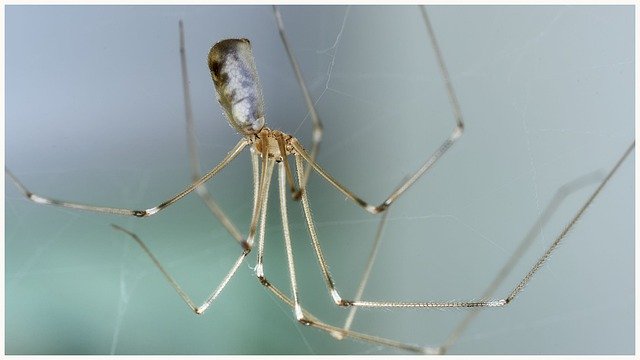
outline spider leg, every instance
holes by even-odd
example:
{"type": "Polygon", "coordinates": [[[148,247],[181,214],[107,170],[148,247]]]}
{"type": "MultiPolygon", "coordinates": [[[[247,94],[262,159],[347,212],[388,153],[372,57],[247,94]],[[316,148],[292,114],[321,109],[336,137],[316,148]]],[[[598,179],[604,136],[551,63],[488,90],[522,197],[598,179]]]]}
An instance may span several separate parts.
{"type": "Polygon", "coordinates": [[[209,296],[203,304],[197,307],[191,299],[182,289],[179,284],[162,265],[159,261],[145,244],[136,234],[126,229],[114,224],[112,225],[115,229],[123,232],[130,236],[142,249],[150,258],[156,267],[161,271],[165,278],[190,308],[197,314],[203,314],[208,309],[211,304],[218,296],[234,275],[241,264],[248,254],[250,250],[244,250],[218,286],[209,296]]]}
{"type": "MultiPolygon", "coordinates": [[[[383,232],[389,212],[387,211],[383,213],[377,228],[373,246],[372,247],[368,258],[367,263],[354,298],[353,296],[354,301],[359,301],[362,297],[365,288],[370,276],[373,266],[373,264],[376,258],[383,232]]],[[[348,315],[342,329],[349,330],[353,322],[358,307],[351,307],[348,315]]]]}
{"type": "MultiPolygon", "coordinates": [[[[378,225],[371,250],[363,273],[355,295],[352,300],[357,301],[361,300],[363,294],[370,276],[377,254],[381,241],[385,225],[388,217],[389,211],[384,211],[378,225]]],[[[348,315],[342,329],[349,330],[355,317],[358,307],[351,307],[348,315]]]]}
{"type": "Polygon", "coordinates": [[[244,249],[227,274],[216,288],[200,306],[196,307],[194,302],[191,299],[182,289],[178,283],[163,266],[141,239],[136,234],[117,225],[111,225],[116,229],[125,233],[133,239],[151,259],[156,267],[161,271],[168,282],[191,309],[197,314],[203,314],[217,298],[224,288],[235,274],[242,263],[251,250],[254,236],[256,231],[256,226],[262,212],[266,212],[266,206],[268,198],[268,189],[274,162],[264,157],[262,172],[258,177],[257,155],[252,153],[254,161],[252,161],[254,177],[254,200],[251,223],[248,237],[246,242],[243,242],[244,249]],[[256,183],[259,177],[260,184],[256,183]]]}
{"type": "Polygon", "coordinates": [[[433,50],[438,63],[439,70],[445,86],[455,119],[455,126],[450,135],[423,164],[417,171],[391,193],[383,202],[376,206],[371,205],[364,201],[334,179],[317,164],[316,160],[322,133],[322,125],[315,109],[313,102],[310,97],[298,65],[293,55],[287,40],[281,15],[278,8],[274,6],[274,12],[281,38],[301,88],[313,122],[313,139],[311,153],[307,154],[296,139],[292,139],[292,146],[304,157],[307,162],[299,191],[293,194],[295,199],[299,199],[301,193],[306,186],[311,168],[313,168],[346,196],[367,211],[374,214],[384,211],[399,197],[421,177],[432,168],[435,164],[463,134],[464,124],[460,107],[446,66],[425,7],[421,6],[420,8],[433,50]]]}
{"type": "MultiPolygon", "coordinates": [[[[312,136],[311,159],[315,160],[318,154],[323,132],[323,126],[310,95],[298,64],[291,50],[286,34],[281,14],[278,7],[274,5],[273,8],[274,14],[280,37],[289,59],[295,73],[296,78],[301,88],[309,114],[312,120],[313,131],[312,136]]],[[[311,169],[310,166],[307,166],[304,173],[303,179],[298,190],[293,193],[293,198],[299,200],[301,194],[306,186],[311,169]]]]}
{"type": "Polygon", "coordinates": [[[281,162],[279,165],[279,195],[281,214],[281,218],[283,226],[283,234],[287,258],[287,263],[293,300],[294,315],[299,322],[304,322],[304,316],[299,301],[295,267],[291,242],[286,202],[285,167],[281,162]]]}
{"type": "MultiPolygon", "coordinates": [[[[319,243],[317,234],[310,210],[308,199],[307,192],[303,191],[301,195],[303,210],[309,233],[312,240],[312,244],[318,260],[326,285],[333,300],[337,305],[344,306],[348,306],[349,304],[343,302],[343,301],[335,288],[334,282],[329,272],[327,263],[319,243]]],[[[299,185],[302,181],[303,171],[303,165],[300,157],[297,153],[295,156],[296,162],[296,168],[299,185]]]]}
{"type": "Polygon", "coordinates": [[[122,208],[118,208],[90,205],[83,204],[64,201],[41,196],[32,192],[28,189],[5,167],[5,172],[12,180],[20,192],[29,200],[39,204],[43,204],[95,212],[115,215],[141,217],[146,217],[154,215],[175,203],[204,183],[209,180],[236,158],[243,149],[250,143],[243,137],[225,157],[223,160],[210,171],[187,187],[181,192],[153,207],[145,210],[137,210],[122,208]]]}
{"type": "MultiPolygon", "coordinates": [[[[336,333],[339,338],[348,337],[352,339],[362,341],[394,348],[410,352],[435,355],[440,353],[440,348],[436,347],[423,347],[404,343],[389,339],[370,335],[345,329],[327,324],[319,320],[311,313],[301,307],[301,311],[303,316],[303,324],[312,327],[322,330],[336,337],[336,333]]],[[[260,279],[261,284],[269,290],[279,299],[288,305],[293,309],[295,305],[293,301],[274,285],[269,281],[267,277],[263,275],[260,279]]]]}
{"type": "MultiPolygon", "coordinates": [[[[257,264],[255,269],[256,275],[257,273],[259,278],[263,270],[264,245],[265,229],[267,211],[262,211],[260,221],[260,226],[258,236],[258,245],[257,264]]],[[[266,192],[268,193],[270,182],[271,176],[269,176],[269,179],[266,185],[266,192]]],[[[265,210],[267,206],[268,199],[266,199],[264,205],[265,210]]],[[[257,160],[257,155],[253,154],[252,153],[252,157],[257,160]]],[[[272,165],[270,168],[272,169],[272,165]]]]}
{"type": "MultiPolygon", "coordinates": [[[[189,82],[186,61],[184,27],[181,19],[179,22],[179,41],[183,94],[185,107],[185,115],[188,147],[192,181],[197,181],[201,175],[201,171],[199,163],[194,126],[193,114],[189,86],[189,82]]],[[[216,202],[205,186],[201,185],[196,188],[196,192],[213,214],[233,238],[240,243],[244,241],[243,237],[236,227],[216,202]]]]}
{"type": "MultiPolygon", "coordinates": [[[[519,260],[529,248],[565,199],[572,193],[582,188],[602,180],[603,175],[599,170],[582,176],[560,187],[534,223],[511,256],[482,294],[481,298],[488,298],[494,295],[497,289],[511,272],[519,260]]],[[[455,343],[470,324],[477,316],[482,308],[474,308],[460,321],[441,346],[442,352],[446,353],[449,348],[455,343]]]]}
{"type": "Polygon", "coordinates": [[[384,211],[401,195],[426,172],[434,166],[437,161],[441,158],[462,134],[462,128],[456,128],[451,135],[431,156],[421,167],[386,198],[383,202],[376,206],[369,203],[358,196],[339,182],[316,162],[306,151],[301,145],[297,139],[291,138],[291,145],[302,158],[327,181],[348,198],[366,211],[372,214],[377,214],[384,211]]]}
{"type": "MultiPolygon", "coordinates": [[[[291,299],[269,281],[264,274],[264,263],[263,263],[266,216],[266,211],[262,210],[262,215],[260,221],[260,228],[258,238],[258,262],[256,268],[256,275],[262,285],[268,289],[279,299],[291,307],[297,320],[301,323],[324,331],[339,339],[347,337],[357,340],[363,341],[407,351],[419,353],[436,354],[440,348],[428,348],[403,343],[385,338],[377,337],[326,324],[318,319],[311,313],[303,309],[299,301],[293,253],[291,243],[288,220],[286,201],[286,184],[285,180],[286,174],[284,163],[279,163],[279,195],[284,237],[287,256],[287,261],[293,297],[293,299],[291,299]]],[[[266,210],[266,201],[262,208],[266,210]]]]}
{"type": "Polygon", "coordinates": [[[247,240],[243,245],[245,248],[250,249],[253,247],[253,243],[257,229],[258,222],[260,218],[261,212],[267,212],[266,206],[268,199],[268,190],[272,174],[274,164],[272,160],[269,160],[267,152],[268,151],[267,147],[263,147],[262,158],[262,172],[259,174],[258,167],[258,156],[252,151],[252,161],[254,184],[254,191],[257,195],[254,200],[254,209],[247,240]],[[259,177],[259,185],[256,185],[256,181],[259,177]]]}
{"type": "MultiPolygon", "coordinates": [[[[302,192],[302,203],[313,245],[319,263],[330,295],[335,303],[340,306],[354,306],[378,308],[470,308],[501,307],[511,303],[530,281],[535,274],[544,264],[591,204],[635,147],[635,141],[633,141],[599,185],[561,232],[523,278],[507,296],[496,300],[466,301],[409,302],[387,301],[374,301],[348,300],[342,299],[335,287],[334,282],[329,272],[327,263],[322,252],[310,213],[306,192],[302,192]]],[[[300,174],[301,161],[300,157],[296,155],[296,163],[300,174]]],[[[499,282],[506,275],[498,275],[499,282]]],[[[508,271],[511,267],[510,262],[506,266],[508,271]]],[[[493,292],[493,283],[488,290],[493,292]]],[[[520,257],[519,250],[515,257],[520,257]]]]}
{"type": "MultiPolygon", "coordinates": [[[[336,337],[336,333],[339,338],[348,337],[352,339],[376,344],[416,353],[429,354],[439,354],[440,348],[434,347],[423,347],[404,343],[384,338],[344,329],[324,323],[318,319],[311,313],[301,307],[301,311],[303,316],[303,324],[312,327],[322,330],[336,337]]],[[[267,277],[263,274],[259,279],[262,285],[272,292],[280,300],[288,305],[293,309],[295,306],[294,302],[279,289],[269,281],[267,277]]]]}
{"type": "Polygon", "coordinates": [[[295,185],[295,181],[292,174],[289,163],[289,159],[287,155],[286,148],[286,140],[284,139],[284,135],[280,132],[275,132],[277,141],[286,173],[287,182],[289,183],[290,187],[291,193],[296,193],[295,185]]]}

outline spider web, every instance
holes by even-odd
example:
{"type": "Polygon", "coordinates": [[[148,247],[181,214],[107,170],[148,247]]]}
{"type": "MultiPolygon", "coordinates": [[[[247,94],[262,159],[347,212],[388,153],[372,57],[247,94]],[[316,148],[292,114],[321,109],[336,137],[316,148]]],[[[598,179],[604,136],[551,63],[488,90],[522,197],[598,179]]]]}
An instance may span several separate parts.
{"type": "MultiPolygon", "coordinates": [[[[466,120],[466,133],[441,162],[393,206],[365,299],[460,300],[478,298],[560,186],[595,170],[608,170],[633,138],[633,11],[631,7],[435,7],[429,12],[466,120]]],[[[294,134],[309,148],[311,129],[310,119],[268,7],[193,7],[150,7],[8,7],[6,15],[6,163],[32,190],[58,198],[116,206],[151,207],[189,182],[177,44],[177,19],[184,19],[191,91],[202,168],[211,168],[238,140],[217,106],[204,56],[213,40],[231,37],[250,38],[264,90],[269,126],[294,134]]],[[[103,216],[27,204],[8,183],[5,204],[6,353],[300,354],[393,353],[385,348],[348,341],[338,342],[323,333],[296,325],[290,310],[261,287],[250,270],[256,261],[252,255],[208,312],[194,317],[133,241],[107,226],[112,222],[138,233],[198,304],[216,287],[240,251],[196,197],[189,197],[155,217],[142,220],[103,216]]],[[[378,202],[423,163],[454,127],[451,110],[417,7],[324,7],[282,8],[289,38],[325,127],[319,162],[344,184],[369,201],[378,202]]],[[[633,162],[630,158],[547,265],[509,308],[483,312],[451,350],[455,353],[633,353],[633,162]]],[[[322,245],[343,297],[354,295],[379,219],[366,214],[316,176],[311,176],[309,195],[322,245]]],[[[356,330],[417,344],[439,345],[466,314],[464,310],[430,311],[360,310],[353,325],[356,330]]],[[[288,204],[298,277],[304,306],[329,323],[341,324],[347,312],[330,305],[297,203],[288,204]]],[[[249,161],[245,153],[208,187],[244,234],[251,209],[251,179],[249,161]]],[[[593,184],[575,192],[564,202],[496,296],[509,292],[594,188],[593,184]]],[[[274,179],[270,200],[265,261],[267,274],[284,292],[289,290],[274,179]]]]}

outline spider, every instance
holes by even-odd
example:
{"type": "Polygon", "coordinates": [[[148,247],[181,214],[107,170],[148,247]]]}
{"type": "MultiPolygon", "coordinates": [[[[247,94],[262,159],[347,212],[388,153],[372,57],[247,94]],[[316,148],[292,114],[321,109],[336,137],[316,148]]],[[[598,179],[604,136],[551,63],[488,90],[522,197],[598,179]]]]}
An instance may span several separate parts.
{"type": "MultiPolygon", "coordinates": [[[[279,133],[269,132],[264,135],[268,138],[274,139],[269,141],[267,147],[262,147],[260,151],[260,146],[253,142],[252,141],[250,145],[246,145],[247,147],[252,146],[258,152],[262,152],[262,158],[265,158],[265,153],[262,151],[266,151],[266,155],[277,159],[278,157],[282,158],[282,156],[277,156],[283,151],[281,147],[284,145],[284,152],[297,152],[298,156],[297,161],[308,160],[313,157],[313,150],[308,158],[299,159],[304,156],[305,150],[301,148],[296,148],[295,143],[293,144],[290,142],[295,138],[290,138],[280,137],[279,133]]],[[[303,180],[297,184],[290,180],[289,181],[290,188],[293,182],[293,187],[304,188],[304,183],[306,176],[300,173],[301,169],[299,164],[294,165],[293,160],[290,166],[292,169],[291,173],[297,173],[299,179],[301,176],[303,180]]],[[[255,225],[252,227],[256,232],[257,227],[255,226],[258,219],[256,216],[258,210],[254,210],[253,213],[254,214],[252,223],[255,225]]],[[[282,165],[277,165],[285,169],[283,170],[286,175],[286,162],[281,162],[282,165]]],[[[242,240],[238,242],[244,245],[245,248],[248,248],[250,244],[245,242],[244,244],[242,240]]],[[[269,164],[262,163],[261,165],[264,173],[265,165],[268,169],[269,164]]],[[[284,177],[291,179],[297,174],[292,174],[289,176],[284,177]]],[[[368,209],[375,212],[375,209],[369,207],[368,209]]],[[[258,182],[264,183],[265,179],[258,182]]],[[[306,193],[304,191],[300,194],[304,195],[306,193]]],[[[254,252],[257,250],[254,245],[254,252]]],[[[336,300],[336,296],[334,296],[334,300],[336,300]]],[[[255,135],[254,133],[249,135],[255,135]]],[[[255,156],[258,156],[257,152],[255,156]]],[[[304,197],[301,199],[304,200],[304,197]]]]}

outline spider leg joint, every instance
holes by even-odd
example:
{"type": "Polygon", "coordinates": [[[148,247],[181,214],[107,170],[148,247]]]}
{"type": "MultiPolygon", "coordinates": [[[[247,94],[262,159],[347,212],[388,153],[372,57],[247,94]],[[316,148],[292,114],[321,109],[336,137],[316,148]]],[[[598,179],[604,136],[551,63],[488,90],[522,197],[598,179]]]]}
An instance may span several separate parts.
{"type": "Polygon", "coordinates": [[[245,255],[249,253],[250,252],[252,248],[252,244],[245,240],[244,239],[241,243],[241,245],[245,253],[245,255]]]}
{"type": "Polygon", "coordinates": [[[352,301],[342,299],[337,290],[333,289],[331,291],[331,295],[333,300],[335,304],[341,307],[348,307],[353,305],[352,301]]]}
{"type": "Polygon", "coordinates": [[[386,201],[374,208],[373,213],[376,214],[380,213],[386,210],[390,205],[389,201],[388,200],[386,201]]]}
{"type": "Polygon", "coordinates": [[[303,313],[302,309],[299,304],[296,304],[294,310],[297,321],[305,325],[310,325],[310,322],[307,320],[306,319],[303,313]]]}
{"type": "Polygon", "coordinates": [[[271,285],[267,279],[264,275],[264,272],[262,263],[258,263],[256,266],[255,271],[255,273],[259,281],[262,285],[266,287],[270,287],[271,285]]]}

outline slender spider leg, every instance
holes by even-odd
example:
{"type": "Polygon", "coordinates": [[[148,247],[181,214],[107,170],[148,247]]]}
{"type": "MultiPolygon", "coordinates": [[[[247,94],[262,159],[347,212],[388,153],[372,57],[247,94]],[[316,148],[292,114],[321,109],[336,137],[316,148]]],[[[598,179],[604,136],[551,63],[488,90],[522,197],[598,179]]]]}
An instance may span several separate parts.
{"type": "Polygon", "coordinates": [[[309,110],[314,123],[314,133],[312,147],[310,155],[303,151],[301,146],[295,138],[291,143],[301,154],[307,162],[302,183],[297,193],[293,196],[297,200],[307,183],[311,167],[317,171],[346,196],[370,213],[376,214],[385,210],[435,164],[463,134],[464,124],[461,110],[452,83],[425,7],[420,7],[423,18],[435,56],[437,60],[440,73],[446,88],[447,93],[454,115],[456,125],[451,134],[422,165],[417,171],[398,187],[380,204],[376,206],[370,205],[335,180],[317,164],[316,159],[321,137],[321,124],[309,95],[297,63],[288,44],[281,15],[278,9],[274,5],[274,12],[277,22],[280,35],[303,92],[309,110]]]}
{"type": "Polygon", "coordinates": [[[288,217],[286,201],[287,201],[286,193],[285,172],[285,168],[284,164],[280,163],[278,177],[279,183],[279,198],[281,214],[281,219],[283,227],[283,234],[287,258],[287,263],[290,279],[290,283],[294,306],[294,314],[297,320],[304,323],[304,316],[300,305],[299,300],[293,253],[291,242],[288,217]]]}
{"type": "Polygon", "coordinates": [[[423,18],[430,40],[433,49],[438,63],[439,70],[447,90],[447,94],[453,111],[456,124],[455,134],[456,130],[462,132],[464,127],[464,124],[460,106],[455,92],[440,48],[429,18],[427,12],[425,5],[421,5],[420,8],[423,18]]]}
{"type": "MultiPolygon", "coordinates": [[[[179,20],[179,42],[181,69],[182,79],[183,95],[185,107],[185,115],[188,147],[192,181],[197,181],[201,175],[201,171],[199,163],[194,126],[193,115],[190,93],[187,67],[186,62],[185,39],[183,21],[179,20]]],[[[244,240],[237,228],[225,214],[223,210],[221,209],[205,186],[201,185],[196,188],[196,192],[213,214],[233,238],[240,243],[244,240]]]]}
{"type": "Polygon", "coordinates": [[[456,123],[455,127],[450,135],[423,164],[418,170],[392,192],[383,202],[376,206],[370,204],[359,197],[354,193],[336,180],[317,163],[314,156],[309,155],[295,138],[291,139],[291,144],[296,151],[307,161],[307,165],[310,166],[347,197],[365,210],[373,214],[376,214],[386,210],[389,206],[429,170],[433,167],[436,163],[451,147],[463,134],[464,124],[460,107],[441,52],[436,38],[425,8],[420,7],[430,40],[433,49],[438,63],[440,73],[445,85],[456,123]]]}
{"type": "MultiPolygon", "coordinates": [[[[340,297],[333,280],[328,270],[328,265],[321,250],[310,213],[306,192],[302,192],[302,201],[305,215],[318,261],[330,295],[334,302],[340,306],[354,306],[380,308],[466,308],[489,307],[501,307],[510,303],[524,288],[535,274],[543,265],[581,217],[589,206],[635,147],[635,139],[595,190],[561,232],[524,277],[506,297],[494,300],[472,301],[458,301],[414,302],[345,300],[340,297]]],[[[296,162],[299,172],[301,164],[300,156],[296,156],[296,162]]]]}
{"type": "MultiPolygon", "coordinates": [[[[258,247],[257,262],[256,266],[255,271],[259,279],[263,275],[264,271],[263,268],[264,246],[264,240],[266,228],[266,219],[267,211],[265,210],[261,213],[260,223],[260,227],[258,237],[258,247]]],[[[266,189],[267,195],[269,190],[270,182],[272,176],[271,172],[267,178],[266,189]]],[[[264,210],[267,209],[268,199],[269,196],[267,196],[264,201],[264,210]]],[[[257,155],[253,154],[253,158],[255,158],[254,164],[258,164],[257,163],[257,155]]],[[[254,169],[258,168],[254,165],[254,169]]],[[[270,169],[274,168],[270,165],[270,169]]],[[[256,173],[256,171],[253,172],[256,173]]]]}
{"type": "Polygon", "coordinates": [[[548,259],[556,248],[582,216],[587,209],[609,181],[611,178],[635,147],[635,139],[630,146],[626,150],[596,189],[578,211],[576,214],[566,226],[543,255],[539,259],[527,274],[505,299],[507,303],[514,299],[524,288],[530,280],[548,259]]]}
{"type": "Polygon", "coordinates": [[[110,225],[116,229],[123,232],[130,236],[143,250],[148,255],[155,265],[163,274],[166,279],[179,295],[191,309],[195,314],[203,314],[222,291],[227,284],[235,274],[241,264],[248,254],[250,250],[243,250],[240,256],[235,262],[228,273],[217,287],[209,296],[204,303],[197,308],[190,297],[183,291],[179,284],[161,264],[159,260],[154,255],[141,239],[134,233],[126,229],[114,224],[110,225]]]}
{"type": "MultiPolygon", "coordinates": [[[[375,259],[376,259],[383,232],[388,216],[389,211],[384,211],[377,228],[373,244],[361,279],[356,293],[353,297],[354,301],[360,301],[371,273],[375,259]]],[[[355,317],[358,307],[351,307],[348,315],[342,329],[349,330],[355,317]]]]}
{"type": "Polygon", "coordinates": [[[281,132],[277,131],[279,132],[274,132],[275,134],[279,149],[285,169],[288,183],[289,183],[291,192],[294,193],[296,192],[295,186],[295,182],[290,168],[289,161],[286,150],[286,146],[284,136],[281,132]]]}
{"type": "MultiPolygon", "coordinates": [[[[286,34],[281,14],[278,7],[274,5],[273,9],[280,37],[294,71],[304,97],[306,105],[312,120],[313,131],[312,138],[311,159],[315,160],[319,151],[319,147],[322,139],[323,130],[323,126],[310,95],[298,64],[291,50],[286,34]]],[[[309,165],[308,165],[305,170],[303,179],[299,187],[298,191],[293,193],[293,198],[299,201],[301,193],[306,186],[311,169],[309,165]]]]}
{"type": "Polygon", "coordinates": [[[5,172],[12,180],[23,195],[29,200],[39,204],[50,205],[82,210],[115,215],[142,217],[146,217],[154,215],[175,203],[217,174],[221,170],[229,164],[250,142],[243,137],[225,157],[222,161],[206,174],[179,193],[168,199],[156,206],[145,210],[138,210],[89,205],[58,200],[41,196],[34,193],[29,190],[5,167],[5,172]]]}
{"type": "Polygon", "coordinates": [[[315,170],[326,180],[344,195],[366,211],[372,214],[377,214],[384,211],[418,179],[434,165],[454,143],[461,135],[463,131],[455,131],[433,154],[422,167],[405,182],[388,196],[380,205],[374,206],[365,201],[343,185],[334,178],[316,162],[315,162],[301,145],[297,139],[292,138],[290,143],[297,153],[315,170]]]}
{"type": "MultiPolygon", "coordinates": [[[[435,355],[439,353],[439,348],[433,347],[422,347],[414,345],[402,343],[397,341],[344,329],[324,323],[318,319],[311,313],[301,307],[301,310],[304,317],[304,324],[308,326],[314,327],[324,331],[335,337],[337,333],[340,338],[347,337],[357,340],[394,348],[410,352],[435,355]]],[[[267,279],[264,274],[259,279],[262,285],[272,292],[280,300],[288,305],[293,309],[295,305],[293,301],[267,279]]]]}
{"type": "MultiPolygon", "coordinates": [[[[254,148],[250,148],[252,165],[253,187],[254,198],[253,201],[253,207],[257,206],[258,198],[258,194],[260,189],[260,185],[259,181],[260,177],[259,164],[259,157],[254,148]]],[[[267,195],[268,193],[268,185],[267,187],[267,195]]]]}
{"type": "MultiPolygon", "coordinates": [[[[285,171],[284,164],[279,163],[279,195],[284,237],[287,255],[287,260],[292,291],[293,295],[293,300],[287,296],[267,279],[264,273],[264,266],[263,262],[266,221],[266,207],[267,201],[265,197],[262,214],[260,220],[260,228],[258,238],[258,262],[256,266],[256,275],[261,284],[271,291],[276,297],[291,307],[297,320],[302,324],[320,329],[337,338],[342,339],[346,337],[379,345],[382,345],[410,352],[432,354],[436,354],[440,349],[436,348],[415,346],[392,340],[356,332],[349,330],[326,324],[318,319],[312,314],[303,308],[299,302],[297,284],[295,273],[294,258],[292,250],[289,228],[286,202],[287,198],[286,193],[285,171]]],[[[268,190],[269,183],[268,179],[266,185],[268,190]]],[[[274,160],[269,160],[272,164],[274,160]]]]}
{"type": "MultiPolygon", "coordinates": [[[[143,250],[151,259],[156,267],[162,272],[166,279],[190,308],[197,314],[203,314],[210,306],[235,274],[246,257],[250,252],[257,222],[261,212],[266,212],[267,195],[271,172],[273,168],[273,161],[264,156],[262,173],[260,177],[260,183],[256,188],[260,190],[254,192],[254,203],[250,228],[247,242],[243,244],[244,249],[239,257],[218,286],[209,296],[204,303],[197,308],[190,297],[185,293],[177,282],[162,265],[140,238],[136,234],[125,229],[117,225],[111,225],[116,229],[122,231],[130,236],[140,245],[143,250]]],[[[257,161],[252,161],[254,169],[257,169],[257,161]]],[[[254,183],[257,178],[259,176],[254,176],[254,183]]]]}
{"type": "MultiPolygon", "coordinates": [[[[252,218],[249,231],[246,242],[242,243],[243,247],[248,250],[252,248],[261,211],[265,211],[264,206],[268,199],[268,187],[270,180],[273,166],[273,162],[269,160],[267,147],[265,146],[262,151],[262,171],[260,174],[260,179],[258,189],[258,197],[254,202],[254,206],[256,203],[260,205],[254,207],[252,218]]],[[[256,161],[252,159],[254,178],[254,183],[256,176],[256,161]]]]}
{"type": "MultiPolygon", "coordinates": [[[[312,240],[312,244],[315,252],[327,287],[333,300],[337,305],[344,306],[348,306],[349,304],[343,302],[334,286],[334,282],[328,270],[328,266],[319,243],[308,200],[307,191],[301,192],[302,198],[302,202],[303,210],[309,233],[312,240]]],[[[296,168],[299,184],[301,185],[304,167],[302,161],[297,153],[295,157],[296,161],[296,168]]]]}
{"type": "MultiPolygon", "coordinates": [[[[597,182],[601,181],[604,175],[599,170],[582,176],[564,185],[557,190],[553,197],[536,220],[511,256],[482,294],[481,298],[487,298],[491,297],[506,278],[512,271],[516,264],[533,243],[540,233],[560,206],[569,195],[580,189],[597,182]]],[[[482,308],[474,308],[460,321],[441,346],[441,352],[446,353],[450,347],[454,344],[477,316],[482,308]]]]}
{"type": "MultiPolygon", "coordinates": [[[[518,247],[484,292],[481,298],[489,298],[506,277],[510,274],[518,260],[521,258],[539,234],[541,230],[548,222],[564,200],[571,194],[582,188],[599,181],[603,178],[603,173],[597,171],[582,176],[566,184],[559,188],[554,196],[525,236],[518,247]]],[[[374,243],[369,256],[366,267],[354,299],[360,300],[369,277],[371,270],[380,242],[382,233],[388,212],[384,212],[381,220],[378,226],[374,243]]],[[[443,344],[441,344],[437,353],[441,354],[445,354],[457,341],[470,324],[477,316],[482,308],[473,308],[454,329],[443,344]]],[[[358,308],[359,307],[355,306],[350,308],[349,314],[343,327],[344,330],[349,330],[358,308]]]]}
{"type": "MultiPolygon", "coordinates": [[[[361,300],[365,288],[371,273],[375,259],[376,259],[384,228],[389,212],[390,211],[385,211],[382,215],[376,231],[373,245],[368,258],[367,263],[357,290],[353,298],[355,302],[361,300]]],[[[351,307],[348,315],[342,329],[349,330],[354,319],[358,307],[351,307]]]]}

